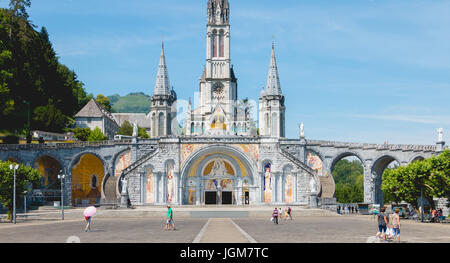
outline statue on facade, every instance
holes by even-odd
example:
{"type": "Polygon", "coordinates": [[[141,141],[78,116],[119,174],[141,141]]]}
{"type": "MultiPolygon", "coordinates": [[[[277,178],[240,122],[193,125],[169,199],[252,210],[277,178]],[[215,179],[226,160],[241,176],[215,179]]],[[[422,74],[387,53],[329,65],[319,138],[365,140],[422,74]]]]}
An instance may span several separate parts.
{"type": "Polygon", "coordinates": [[[214,164],[211,171],[211,175],[216,176],[223,176],[227,175],[227,172],[224,161],[220,159],[214,161],[214,164]]]}
{"type": "Polygon", "coordinates": [[[443,142],[443,128],[439,128],[438,131],[438,142],[443,142]]]}
{"type": "Polygon", "coordinates": [[[135,123],[133,123],[133,132],[132,137],[134,137],[134,138],[138,137],[138,125],[135,123]]]}
{"type": "Polygon", "coordinates": [[[300,137],[301,139],[305,138],[304,128],[304,124],[303,121],[300,125],[300,137]]]}
{"type": "Polygon", "coordinates": [[[121,193],[122,195],[126,195],[127,193],[127,185],[128,183],[126,179],[124,177],[121,181],[122,185],[122,189],[121,193]]]}
{"type": "Polygon", "coordinates": [[[316,194],[317,192],[317,185],[314,177],[312,177],[310,181],[310,189],[312,194],[316,194]]]}

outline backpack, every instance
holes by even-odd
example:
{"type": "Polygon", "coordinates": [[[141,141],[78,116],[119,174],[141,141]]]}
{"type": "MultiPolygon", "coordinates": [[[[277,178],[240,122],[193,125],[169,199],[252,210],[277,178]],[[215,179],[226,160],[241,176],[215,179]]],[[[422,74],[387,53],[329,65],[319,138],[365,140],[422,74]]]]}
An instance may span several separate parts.
{"type": "Polygon", "coordinates": [[[385,222],[384,218],[387,218],[385,214],[384,213],[380,213],[379,215],[378,213],[378,224],[381,225],[386,225],[386,222],[385,222]]]}

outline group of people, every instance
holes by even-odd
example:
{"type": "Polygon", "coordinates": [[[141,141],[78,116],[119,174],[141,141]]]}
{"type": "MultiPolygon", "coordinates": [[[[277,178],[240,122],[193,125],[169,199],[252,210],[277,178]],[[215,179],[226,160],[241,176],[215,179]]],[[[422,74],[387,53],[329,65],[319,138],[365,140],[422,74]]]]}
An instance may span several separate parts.
{"type": "Polygon", "coordinates": [[[400,212],[399,208],[396,208],[394,213],[387,215],[386,216],[385,209],[384,207],[380,209],[380,213],[377,215],[378,219],[378,231],[376,235],[377,238],[383,238],[384,241],[387,241],[389,239],[393,239],[397,241],[398,242],[400,242],[400,228],[401,228],[399,212],[400,212]]]}
{"type": "MultiPolygon", "coordinates": [[[[168,209],[166,217],[166,225],[165,229],[168,230],[170,230],[171,226],[174,231],[176,230],[173,218],[173,210],[169,204],[167,207],[167,209],[168,209]]],[[[92,216],[88,216],[90,217],[85,217],[85,221],[87,224],[85,228],[85,232],[91,232],[92,216]]]]}
{"type": "Polygon", "coordinates": [[[292,220],[292,209],[289,207],[284,210],[281,208],[275,208],[273,211],[271,221],[273,221],[275,225],[279,223],[279,219],[282,220],[284,216],[285,221],[289,219],[292,220]]]}
{"type": "Polygon", "coordinates": [[[358,213],[358,208],[357,206],[349,205],[338,205],[337,208],[337,213],[340,214],[350,214],[358,213]]]}
{"type": "Polygon", "coordinates": [[[443,212],[441,208],[437,209],[434,209],[431,214],[431,222],[440,222],[443,218],[443,212]]]}

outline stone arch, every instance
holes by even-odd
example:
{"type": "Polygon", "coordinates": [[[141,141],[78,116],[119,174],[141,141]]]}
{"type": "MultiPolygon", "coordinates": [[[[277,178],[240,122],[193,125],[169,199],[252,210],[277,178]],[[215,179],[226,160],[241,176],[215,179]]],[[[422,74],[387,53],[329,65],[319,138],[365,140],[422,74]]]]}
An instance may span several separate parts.
{"type": "Polygon", "coordinates": [[[356,157],[361,161],[362,165],[364,165],[364,159],[357,153],[353,151],[345,151],[337,154],[333,159],[330,165],[329,169],[330,175],[334,169],[335,165],[341,160],[347,157],[355,156],[356,157]]]}
{"type": "Polygon", "coordinates": [[[23,163],[23,162],[19,157],[15,155],[10,155],[12,156],[8,156],[4,161],[10,161],[16,163],[23,163]]]}
{"type": "MultiPolygon", "coordinates": [[[[234,178],[238,181],[246,180],[250,181],[252,189],[250,195],[252,200],[258,202],[256,195],[258,185],[255,180],[256,172],[255,168],[252,164],[252,161],[242,152],[240,150],[230,146],[224,145],[212,145],[201,149],[190,155],[186,160],[180,170],[180,185],[183,189],[183,196],[180,201],[183,203],[191,203],[195,201],[198,205],[202,199],[201,196],[203,193],[201,187],[202,181],[200,176],[198,176],[203,168],[210,159],[217,158],[227,158],[239,170],[234,178]]],[[[233,194],[236,202],[239,203],[237,189],[233,194]]],[[[236,182],[233,183],[236,187],[236,182]]]]}
{"type": "Polygon", "coordinates": [[[361,165],[363,169],[364,175],[366,170],[364,160],[361,156],[361,155],[356,152],[347,150],[339,153],[333,158],[330,164],[328,171],[329,176],[327,177],[330,182],[334,187],[334,191],[333,195],[336,195],[336,182],[333,175],[333,171],[337,163],[347,157],[351,157],[353,156],[357,158],[361,163],[361,165]]]}
{"type": "Polygon", "coordinates": [[[396,162],[401,166],[401,162],[395,157],[389,154],[383,154],[385,155],[378,156],[375,160],[371,168],[372,184],[372,193],[371,191],[372,196],[372,200],[374,200],[374,203],[382,205],[384,204],[383,197],[383,193],[381,189],[382,180],[382,176],[385,170],[391,163],[396,162]]]}
{"type": "MultiPolygon", "coordinates": [[[[33,162],[34,167],[40,171],[41,175],[41,188],[49,188],[60,189],[61,186],[58,178],[57,177],[60,172],[63,168],[62,162],[57,158],[50,154],[43,154],[36,158],[33,162]]],[[[66,173],[64,170],[61,172],[66,173]]]]}
{"type": "Polygon", "coordinates": [[[423,155],[417,155],[413,157],[412,157],[408,163],[412,163],[417,161],[421,161],[425,160],[425,156],[424,158],[423,155]]]}
{"type": "Polygon", "coordinates": [[[107,173],[104,177],[102,184],[102,195],[107,202],[113,202],[117,201],[120,196],[119,185],[119,179],[123,170],[127,168],[131,163],[131,148],[127,147],[126,149],[121,150],[114,155],[112,159],[112,170],[107,173]],[[127,157],[124,155],[130,155],[127,157]]]}
{"type": "Polygon", "coordinates": [[[104,177],[109,173],[107,169],[108,165],[102,157],[95,153],[87,151],[78,154],[71,162],[69,166],[72,177],[72,205],[87,205],[98,204],[104,195],[103,190],[104,177]],[[97,176],[98,187],[94,189],[91,186],[91,180],[93,175],[97,176]]]}

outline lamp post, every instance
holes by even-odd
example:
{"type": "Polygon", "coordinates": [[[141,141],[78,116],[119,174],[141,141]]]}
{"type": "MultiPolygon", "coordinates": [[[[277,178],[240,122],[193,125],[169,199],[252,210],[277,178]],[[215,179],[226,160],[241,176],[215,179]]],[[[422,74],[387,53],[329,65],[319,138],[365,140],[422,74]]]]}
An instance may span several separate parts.
{"type": "Polygon", "coordinates": [[[19,165],[17,164],[15,165],[11,164],[9,168],[14,171],[13,188],[13,219],[15,225],[16,223],[16,171],[19,167],[19,165]]]}
{"type": "Polygon", "coordinates": [[[24,191],[23,195],[24,193],[24,213],[26,214],[27,213],[26,208],[27,210],[26,201],[28,191],[24,191]]]}
{"type": "Polygon", "coordinates": [[[423,185],[421,188],[421,205],[420,203],[421,207],[421,221],[423,224],[424,220],[424,207],[423,200],[424,202],[423,197],[423,185]]]}
{"type": "Polygon", "coordinates": [[[59,176],[58,174],[58,179],[62,180],[61,181],[61,205],[60,203],[62,210],[62,220],[64,220],[64,180],[65,176],[62,172],[62,171],[61,169],[59,176]]]}

